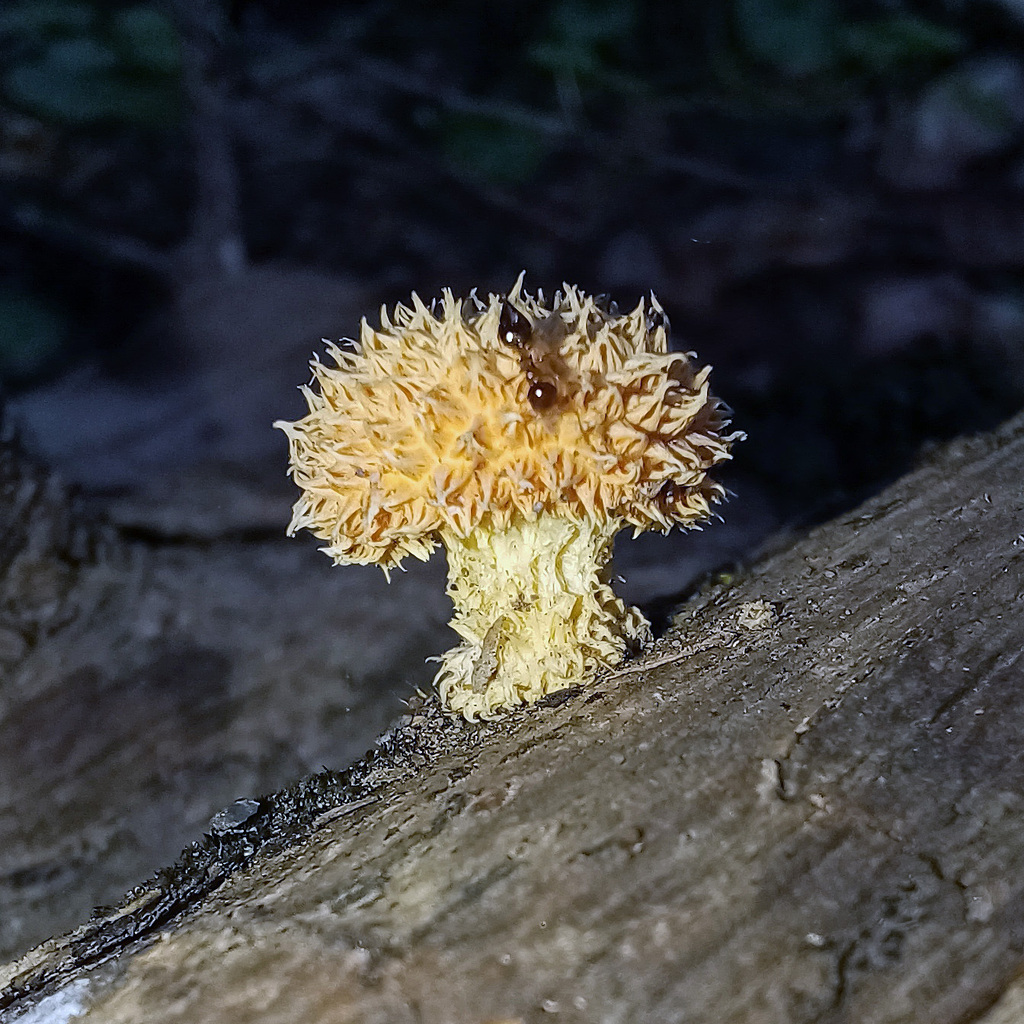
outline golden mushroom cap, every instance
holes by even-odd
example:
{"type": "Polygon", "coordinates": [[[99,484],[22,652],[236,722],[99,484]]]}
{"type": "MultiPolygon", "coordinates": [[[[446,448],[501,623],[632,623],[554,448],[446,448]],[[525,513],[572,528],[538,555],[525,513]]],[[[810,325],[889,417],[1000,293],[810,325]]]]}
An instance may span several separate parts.
{"type": "Polygon", "coordinates": [[[292,474],[301,491],[288,532],[306,528],[327,542],[325,550],[339,563],[376,563],[388,570],[409,554],[425,560],[443,532],[465,537],[479,527],[501,530],[516,516],[530,520],[543,512],[581,521],[584,517],[633,526],[636,532],[699,523],[724,491],[706,472],[729,456],[730,443],[740,435],[727,433],[723,407],[708,391],[709,368],[694,369],[689,355],[668,352],[664,313],[653,296],[626,314],[568,284],[548,304],[522,290],[522,275],[507,296],[457,298],[449,291],[429,310],[415,293],[410,306],[398,305],[390,316],[383,308],[379,330],[362,321],[360,340],[351,351],[328,345],[335,367],[313,360],[313,383],[303,390],[310,412],[298,421],[275,423],[289,436],[292,474]]]}

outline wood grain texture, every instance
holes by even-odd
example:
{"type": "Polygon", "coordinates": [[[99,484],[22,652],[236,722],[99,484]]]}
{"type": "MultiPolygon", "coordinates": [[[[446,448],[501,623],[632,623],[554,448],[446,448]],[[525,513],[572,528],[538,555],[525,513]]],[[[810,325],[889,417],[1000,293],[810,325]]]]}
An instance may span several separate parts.
{"type": "Polygon", "coordinates": [[[579,691],[483,728],[454,723],[426,704],[385,739],[378,754],[340,781],[334,798],[278,816],[239,868],[142,928],[140,911],[217,862],[211,841],[116,912],[0,971],[9,1010],[73,984],[87,1021],[431,1022],[511,1020],[745,1022],[966,1022],[993,1010],[1024,961],[1024,667],[1024,418],[991,435],[956,443],[868,504],[767,557],[739,579],[711,586],[683,609],[674,626],[643,658],[579,691]],[[99,951],[96,935],[115,936],[119,920],[135,923],[99,951]]]}
{"type": "Polygon", "coordinates": [[[448,640],[442,565],[419,568],[390,589],[378,570],[338,573],[314,547],[283,537],[289,501],[280,502],[272,533],[246,534],[243,495],[203,478],[192,479],[191,506],[231,503],[229,528],[211,538],[203,522],[172,523],[175,539],[128,537],[108,526],[86,525],[56,480],[26,464],[0,442],[0,961],[82,921],[97,904],[113,904],[131,886],[174,857],[231,800],[275,789],[325,764],[349,764],[363,753],[386,724],[401,712],[404,680],[430,681],[424,658],[448,640]]]}

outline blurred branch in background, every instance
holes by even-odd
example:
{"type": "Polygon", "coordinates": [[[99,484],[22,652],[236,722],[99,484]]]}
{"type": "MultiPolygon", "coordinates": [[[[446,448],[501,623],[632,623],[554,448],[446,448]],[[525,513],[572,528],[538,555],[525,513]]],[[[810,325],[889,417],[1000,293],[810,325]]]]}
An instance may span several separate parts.
{"type": "MultiPolygon", "coordinates": [[[[92,127],[98,134],[113,124],[137,125],[165,132],[178,126],[183,99],[192,167],[190,228],[182,247],[189,274],[235,272],[245,264],[237,172],[233,150],[233,130],[230,121],[229,26],[223,6],[215,0],[173,0],[167,20],[158,8],[141,5],[113,12],[108,23],[101,8],[85,4],[23,4],[9,15],[5,26],[10,37],[21,35],[23,62],[15,61],[4,82],[13,100],[49,122],[92,127]],[[34,31],[36,46],[28,46],[34,31]]],[[[14,208],[13,219],[19,227],[49,240],[168,279],[178,269],[166,250],[142,239],[112,232],[79,222],[29,201],[14,208]]]]}
{"type": "MultiPolygon", "coordinates": [[[[992,422],[1024,399],[1024,258],[1015,215],[1024,179],[1024,19],[1015,1],[867,0],[823,4],[809,0],[521,0],[494,6],[459,0],[427,7],[400,0],[296,8],[273,0],[123,3],[118,0],[14,0],[0,14],[5,63],[0,79],[0,189],[6,201],[0,250],[0,373],[20,388],[79,364],[106,383],[171,364],[222,381],[243,354],[290,366],[321,337],[353,330],[360,312],[412,290],[503,288],[524,266],[543,287],[570,277],[627,296],[653,288],[671,309],[683,343],[712,359],[752,438],[742,458],[795,509],[874,485],[900,469],[925,440],[992,422]],[[856,432],[873,460],[849,450],[856,432]]],[[[197,436],[225,431],[218,414],[197,436]]]]}
{"type": "Polygon", "coordinates": [[[243,235],[239,178],[234,152],[234,132],[230,116],[231,90],[229,26],[224,5],[217,0],[171,0],[170,9],[181,39],[183,83],[190,113],[189,132],[192,149],[195,194],[185,250],[189,274],[236,274],[248,263],[243,235]]]}

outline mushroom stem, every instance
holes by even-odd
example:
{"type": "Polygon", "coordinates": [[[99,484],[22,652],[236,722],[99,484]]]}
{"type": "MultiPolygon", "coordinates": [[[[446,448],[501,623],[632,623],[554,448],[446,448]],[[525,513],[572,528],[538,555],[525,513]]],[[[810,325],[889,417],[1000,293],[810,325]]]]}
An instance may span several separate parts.
{"type": "Polygon", "coordinates": [[[435,681],[445,705],[469,719],[492,716],[502,710],[583,681],[597,669],[618,664],[628,647],[639,644],[649,635],[649,625],[638,609],[628,606],[615,595],[606,579],[613,538],[621,524],[613,520],[572,519],[544,512],[529,519],[517,513],[499,529],[484,524],[463,535],[445,529],[440,533],[448,555],[449,593],[456,610],[451,624],[464,642],[444,655],[435,681]]]}

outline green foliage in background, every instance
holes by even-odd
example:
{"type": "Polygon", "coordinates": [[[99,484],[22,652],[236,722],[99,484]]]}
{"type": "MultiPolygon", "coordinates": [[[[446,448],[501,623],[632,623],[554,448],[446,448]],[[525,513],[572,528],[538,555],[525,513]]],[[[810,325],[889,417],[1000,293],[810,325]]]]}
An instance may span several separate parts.
{"type": "MultiPolygon", "coordinates": [[[[838,116],[874,91],[919,87],[946,71],[970,44],[955,10],[903,0],[833,2],[822,0],[690,0],[686,3],[645,2],[641,0],[553,0],[517,22],[518,36],[504,36],[498,68],[516,68],[516,77],[493,76],[510,114],[481,117],[442,109],[435,118],[442,150],[450,163],[469,176],[505,185],[528,184],[560,144],[556,137],[524,127],[522,112],[564,117],[567,131],[603,124],[613,110],[626,117],[632,103],[681,111],[724,110],[747,119],[778,111],[813,119],[838,116]]],[[[496,56],[486,48],[480,54],[482,61],[496,56]]]]}
{"type": "Polygon", "coordinates": [[[579,83],[607,83],[616,81],[622,73],[617,56],[636,30],[639,13],[635,0],[560,0],[552,5],[542,38],[529,48],[530,59],[538,66],[550,72],[556,79],[571,77],[579,83]]]}
{"type": "Polygon", "coordinates": [[[32,293],[12,287],[0,288],[0,382],[20,384],[45,374],[60,355],[68,338],[69,326],[65,315],[51,303],[32,293]]]}
{"type": "Polygon", "coordinates": [[[843,5],[815,0],[731,0],[732,46],[719,51],[720,65],[729,71],[723,78],[739,77],[756,87],[768,87],[770,93],[794,95],[791,87],[800,87],[798,95],[811,107],[820,100],[850,101],[884,79],[889,85],[920,83],[946,66],[967,45],[962,33],[913,12],[905,5],[893,4],[888,11],[871,15],[849,13],[843,5]]]}
{"type": "Polygon", "coordinates": [[[452,113],[443,118],[440,129],[443,149],[450,163],[474,178],[501,184],[514,185],[530,180],[536,172],[548,151],[543,137],[537,132],[521,125],[511,124],[498,118],[452,113]]]}
{"type": "Polygon", "coordinates": [[[110,10],[87,2],[62,2],[58,0],[17,0],[0,8],[0,48],[6,53],[0,85],[5,101],[47,121],[58,125],[122,124],[164,128],[181,122],[179,41],[172,24],[154,4],[139,4],[110,10]]]}

